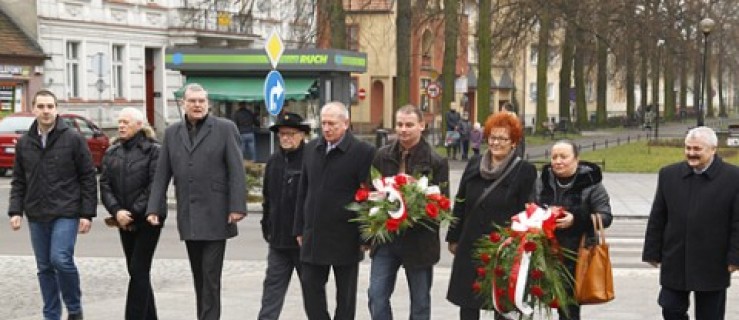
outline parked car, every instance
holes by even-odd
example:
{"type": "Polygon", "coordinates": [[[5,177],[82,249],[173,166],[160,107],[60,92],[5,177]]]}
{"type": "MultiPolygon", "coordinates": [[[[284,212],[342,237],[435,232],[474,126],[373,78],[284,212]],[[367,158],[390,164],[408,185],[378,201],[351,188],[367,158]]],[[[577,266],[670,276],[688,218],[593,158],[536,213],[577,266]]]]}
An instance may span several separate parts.
{"type": "MultiPolygon", "coordinates": [[[[0,121],[0,176],[6,175],[7,171],[13,169],[15,154],[15,146],[21,135],[28,131],[35,118],[33,113],[23,112],[8,115],[0,121]]],[[[90,149],[95,167],[99,170],[101,165],[103,156],[110,143],[109,139],[100,128],[91,121],[78,115],[72,114],[60,114],[59,116],[72,128],[76,129],[80,134],[86,138],[89,149],[90,149]]]]}

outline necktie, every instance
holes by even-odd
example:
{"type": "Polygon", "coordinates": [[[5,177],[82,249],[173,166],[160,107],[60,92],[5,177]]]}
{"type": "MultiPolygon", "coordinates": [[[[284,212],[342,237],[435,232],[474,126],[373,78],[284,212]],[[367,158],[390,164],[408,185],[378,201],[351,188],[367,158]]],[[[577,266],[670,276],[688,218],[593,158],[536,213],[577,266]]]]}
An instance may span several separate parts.
{"type": "Polygon", "coordinates": [[[405,151],[402,151],[401,156],[399,168],[399,173],[406,173],[406,165],[408,154],[409,154],[407,150],[403,150],[405,151]]]}

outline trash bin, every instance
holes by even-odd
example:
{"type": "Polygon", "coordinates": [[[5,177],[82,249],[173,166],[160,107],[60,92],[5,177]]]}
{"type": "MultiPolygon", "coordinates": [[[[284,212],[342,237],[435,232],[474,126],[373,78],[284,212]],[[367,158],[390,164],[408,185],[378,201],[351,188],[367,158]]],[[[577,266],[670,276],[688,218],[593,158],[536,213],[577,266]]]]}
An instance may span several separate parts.
{"type": "Polygon", "coordinates": [[[388,143],[388,130],[380,128],[382,129],[376,129],[376,133],[375,144],[378,149],[388,143]]]}

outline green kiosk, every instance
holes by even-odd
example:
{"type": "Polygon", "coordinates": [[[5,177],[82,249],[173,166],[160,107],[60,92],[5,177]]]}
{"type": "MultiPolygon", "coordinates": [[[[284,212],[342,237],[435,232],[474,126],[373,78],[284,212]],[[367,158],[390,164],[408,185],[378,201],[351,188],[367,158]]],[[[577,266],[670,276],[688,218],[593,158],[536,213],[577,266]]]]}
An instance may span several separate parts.
{"type": "MultiPolygon", "coordinates": [[[[257,149],[256,162],[266,162],[272,151],[273,139],[268,128],[272,121],[265,109],[264,98],[264,82],[267,75],[272,68],[265,50],[253,49],[238,49],[171,47],[166,50],[166,69],[180,71],[186,78],[185,83],[199,83],[208,91],[213,114],[229,118],[240,104],[246,104],[260,119],[260,127],[255,134],[257,149]]],[[[286,101],[283,110],[300,114],[309,122],[316,133],[320,130],[319,111],[321,106],[329,101],[340,101],[350,106],[354,90],[351,73],[366,73],[367,58],[365,53],[350,51],[327,49],[286,49],[280,59],[277,68],[285,79],[286,101]]],[[[174,93],[176,98],[180,98],[183,93],[181,89],[174,93]]]]}

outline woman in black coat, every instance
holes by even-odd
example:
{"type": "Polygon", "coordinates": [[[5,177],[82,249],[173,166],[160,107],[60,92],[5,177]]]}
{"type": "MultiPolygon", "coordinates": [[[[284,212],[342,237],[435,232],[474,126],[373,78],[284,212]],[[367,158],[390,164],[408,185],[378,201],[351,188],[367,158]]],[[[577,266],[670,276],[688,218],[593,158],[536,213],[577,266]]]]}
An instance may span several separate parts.
{"type": "MultiPolygon", "coordinates": [[[[119,140],[110,147],[104,156],[100,184],[102,202],[118,226],[122,245],[126,259],[127,269],[130,276],[125,311],[125,320],[153,320],[158,319],[150,278],[150,271],[153,257],[161,232],[161,225],[153,226],[146,221],[146,211],[150,190],[159,153],[159,145],[154,138],[153,130],[145,125],[143,115],[138,109],[126,108],[121,111],[118,120],[119,140]]],[[[158,209],[166,213],[166,204],[163,200],[158,209]]]]}
{"type": "Polygon", "coordinates": [[[482,156],[473,158],[468,164],[463,174],[455,200],[453,212],[458,221],[450,227],[446,237],[450,252],[454,255],[451,277],[447,295],[449,301],[460,307],[460,320],[479,319],[481,309],[485,304],[472,287],[477,277],[475,264],[473,260],[474,244],[478,239],[494,230],[494,225],[508,225],[512,216],[524,210],[527,202],[533,199],[536,174],[535,167],[516,156],[516,146],[522,135],[520,120],[511,112],[502,112],[489,116],[485,123],[484,136],[487,137],[488,149],[482,156]],[[499,184],[488,194],[484,196],[484,190],[497,182],[499,184]]]}
{"type": "MultiPolygon", "coordinates": [[[[604,226],[608,227],[612,221],[611,209],[608,194],[602,183],[602,175],[601,170],[597,165],[579,160],[578,148],[571,141],[563,140],[555,143],[551,149],[551,163],[542,167],[541,184],[541,189],[539,193],[539,202],[544,205],[553,205],[565,207],[565,216],[557,220],[556,237],[561,246],[576,252],[578,248],[583,235],[594,236],[591,214],[596,213],[601,216],[604,226]]],[[[562,311],[558,310],[560,320],[580,320],[580,306],[569,306],[568,318],[562,311]]],[[[570,272],[574,275],[576,262],[568,259],[565,264],[570,272]]],[[[573,291],[570,287],[568,293],[573,295],[573,291]]]]}

